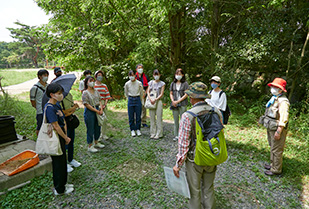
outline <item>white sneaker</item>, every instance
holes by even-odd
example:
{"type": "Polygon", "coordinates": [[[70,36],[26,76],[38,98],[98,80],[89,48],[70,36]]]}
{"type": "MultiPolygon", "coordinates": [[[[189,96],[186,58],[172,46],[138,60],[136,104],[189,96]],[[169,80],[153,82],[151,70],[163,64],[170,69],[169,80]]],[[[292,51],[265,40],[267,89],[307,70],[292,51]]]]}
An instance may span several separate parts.
{"type": "Polygon", "coordinates": [[[136,136],[135,131],[133,129],[131,132],[131,136],[134,137],[136,136]]]}
{"type": "Polygon", "coordinates": [[[95,146],[90,146],[92,147],[88,147],[88,151],[94,153],[98,152],[98,150],[93,147],[95,146]]]}
{"type": "Polygon", "coordinates": [[[173,139],[173,141],[178,141],[178,136],[175,136],[173,139]]]}
{"type": "Polygon", "coordinates": [[[105,140],[109,139],[110,138],[106,135],[104,135],[103,138],[105,140]]]}
{"type": "Polygon", "coordinates": [[[98,142],[98,143],[93,146],[96,148],[104,148],[105,146],[105,145],[98,142]]]}
{"type": "Polygon", "coordinates": [[[142,135],[139,129],[138,131],[137,129],[136,134],[137,132],[137,136],[141,136],[142,135]]]}
{"type": "Polygon", "coordinates": [[[73,171],[74,170],[72,166],[69,164],[67,164],[67,172],[69,173],[73,171]]]}
{"type": "Polygon", "coordinates": [[[65,188],[74,188],[74,185],[72,184],[68,184],[68,182],[65,186],[65,188]]]}
{"type": "Polygon", "coordinates": [[[73,187],[68,188],[70,187],[66,187],[64,193],[59,194],[56,190],[57,189],[53,189],[54,195],[58,196],[56,195],[62,195],[71,193],[75,190],[74,189],[73,187]]]}
{"type": "Polygon", "coordinates": [[[80,163],[74,159],[70,162],[69,163],[70,165],[76,168],[77,167],[78,167],[82,164],[80,163]]]}

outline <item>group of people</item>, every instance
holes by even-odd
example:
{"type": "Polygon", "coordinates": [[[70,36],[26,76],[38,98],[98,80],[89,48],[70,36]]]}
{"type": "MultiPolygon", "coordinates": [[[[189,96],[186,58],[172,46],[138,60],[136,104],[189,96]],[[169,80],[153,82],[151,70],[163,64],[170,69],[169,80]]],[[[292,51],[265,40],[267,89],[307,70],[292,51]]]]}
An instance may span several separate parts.
{"type": "MultiPolygon", "coordinates": [[[[174,124],[174,141],[178,141],[178,151],[176,164],[173,168],[175,176],[179,178],[179,172],[183,165],[186,165],[187,178],[191,197],[189,201],[189,208],[213,208],[215,204],[214,191],[214,182],[217,166],[200,166],[194,163],[194,154],[195,146],[193,138],[195,125],[193,116],[187,113],[188,97],[192,105],[190,111],[196,114],[213,109],[222,122],[227,105],[227,97],[220,87],[222,78],[214,75],[210,80],[211,91],[203,82],[195,82],[189,85],[186,80],[184,71],[178,67],[175,73],[173,81],[170,85],[170,108],[173,112],[174,124]]],[[[45,107],[47,122],[52,124],[59,136],[63,152],[63,156],[53,156],[53,178],[55,189],[54,194],[64,194],[72,192],[74,188],[72,184],[67,184],[67,174],[69,166],[77,167],[82,164],[73,159],[73,144],[75,135],[74,130],[66,129],[65,118],[76,111],[80,107],[72,101],[74,100],[70,94],[63,98],[63,88],[55,82],[47,85],[48,71],[41,69],[38,73],[39,82],[33,86],[30,92],[31,105],[37,109],[37,134],[43,119],[42,98],[44,92],[50,98],[45,107]],[[66,159],[65,144],[68,150],[68,164],[66,159]]],[[[162,121],[163,107],[162,98],[164,94],[166,83],[160,79],[161,73],[157,69],[153,71],[153,77],[151,81],[144,72],[142,64],[137,64],[135,73],[131,69],[128,73],[129,80],[124,84],[124,93],[128,101],[128,114],[131,137],[141,136],[141,127],[148,127],[146,120],[146,107],[149,108],[150,124],[150,138],[157,140],[163,136],[163,125],[162,121]]],[[[267,135],[270,148],[270,164],[265,164],[265,174],[270,176],[282,174],[282,156],[287,133],[289,102],[284,93],[286,89],[286,81],[281,78],[276,78],[269,85],[273,97],[267,102],[265,114],[260,121],[267,129],[267,135]]],[[[85,79],[80,82],[80,89],[84,108],[84,119],[87,130],[88,152],[96,152],[105,146],[98,139],[107,139],[105,126],[100,127],[97,117],[106,111],[108,101],[111,97],[106,85],[102,83],[104,75],[102,71],[97,71],[94,77],[91,76],[92,72],[88,70],[84,72],[85,79]]],[[[62,76],[58,68],[54,70],[56,77],[62,76]]]]}

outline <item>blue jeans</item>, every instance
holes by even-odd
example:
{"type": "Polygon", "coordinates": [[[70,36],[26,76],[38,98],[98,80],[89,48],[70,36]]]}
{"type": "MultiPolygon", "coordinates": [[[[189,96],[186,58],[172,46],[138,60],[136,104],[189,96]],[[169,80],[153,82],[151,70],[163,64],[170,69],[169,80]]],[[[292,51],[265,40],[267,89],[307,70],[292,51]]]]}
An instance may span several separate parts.
{"type": "MultiPolygon", "coordinates": [[[[98,140],[100,136],[100,127],[98,124],[96,113],[92,111],[87,108],[85,108],[84,115],[84,119],[87,130],[87,142],[88,144],[92,144],[93,142],[98,140]]],[[[98,109],[98,107],[95,108],[98,109]]]]}
{"type": "Polygon", "coordinates": [[[68,150],[68,162],[71,162],[73,160],[74,148],[74,143],[75,133],[75,129],[73,129],[67,128],[67,135],[71,140],[69,144],[67,145],[65,145],[66,150],[68,150]]]}
{"type": "Polygon", "coordinates": [[[131,132],[133,130],[140,130],[141,126],[141,116],[142,106],[140,97],[130,97],[129,95],[128,102],[128,113],[130,128],[131,132]]]}

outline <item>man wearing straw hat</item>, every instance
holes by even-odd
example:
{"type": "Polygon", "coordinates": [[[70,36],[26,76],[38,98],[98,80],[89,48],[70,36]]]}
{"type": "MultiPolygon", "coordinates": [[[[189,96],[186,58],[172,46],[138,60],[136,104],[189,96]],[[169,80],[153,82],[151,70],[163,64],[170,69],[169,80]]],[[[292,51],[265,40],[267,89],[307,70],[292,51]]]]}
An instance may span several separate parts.
{"type": "MultiPolygon", "coordinates": [[[[192,130],[193,124],[195,121],[192,115],[186,112],[182,116],[179,129],[178,150],[176,165],[173,168],[174,174],[178,179],[179,175],[179,171],[184,163],[186,161],[187,178],[191,197],[189,201],[189,208],[214,208],[215,206],[214,182],[216,170],[216,166],[200,166],[194,163],[194,157],[195,145],[193,135],[194,130],[192,130]]],[[[207,87],[204,83],[200,82],[195,82],[190,85],[188,90],[184,92],[190,97],[190,101],[193,106],[190,111],[196,114],[206,111],[210,111],[212,107],[208,105],[205,101],[206,98],[210,98],[207,87]]],[[[222,123],[222,116],[220,112],[217,108],[214,108],[215,114],[216,112],[219,116],[222,123]]]]}
{"type": "Polygon", "coordinates": [[[266,124],[265,120],[260,122],[267,128],[267,135],[270,148],[270,158],[271,164],[265,164],[264,167],[267,170],[263,173],[270,176],[282,174],[282,169],[283,153],[287,132],[289,109],[290,104],[288,98],[282,93],[287,92],[286,87],[286,81],[281,78],[275,78],[272,83],[269,83],[268,85],[273,96],[271,98],[266,104],[266,108],[265,117],[269,120],[266,124]],[[268,125],[272,123],[270,122],[274,122],[274,126],[268,125]]]}

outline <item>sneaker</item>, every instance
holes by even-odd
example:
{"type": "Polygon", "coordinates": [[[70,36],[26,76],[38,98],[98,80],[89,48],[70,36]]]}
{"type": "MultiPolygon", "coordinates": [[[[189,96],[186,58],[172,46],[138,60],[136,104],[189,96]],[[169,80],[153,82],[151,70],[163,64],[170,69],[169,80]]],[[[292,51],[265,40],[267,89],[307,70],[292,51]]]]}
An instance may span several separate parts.
{"type": "Polygon", "coordinates": [[[65,188],[74,188],[74,185],[72,184],[68,184],[68,182],[65,186],[65,188]]]}
{"type": "Polygon", "coordinates": [[[70,187],[66,187],[64,193],[61,193],[59,194],[54,187],[53,191],[54,195],[59,196],[57,195],[62,195],[71,193],[75,190],[74,189],[73,187],[68,188],[70,187]]]}
{"type": "Polygon", "coordinates": [[[137,136],[141,136],[142,135],[139,129],[138,131],[137,129],[136,134],[137,132],[137,136]]]}
{"type": "Polygon", "coordinates": [[[178,136],[175,136],[173,139],[173,141],[178,141],[178,136]]]}
{"type": "Polygon", "coordinates": [[[152,139],[157,140],[161,137],[157,136],[156,136],[152,139]]]}
{"type": "Polygon", "coordinates": [[[93,147],[95,146],[90,146],[92,147],[88,147],[88,151],[94,153],[98,152],[98,150],[93,147]]]}
{"type": "Polygon", "coordinates": [[[131,132],[131,136],[134,137],[136,136],[135,131],[133,129],[131,132]]]}
{"type": "Polygon", "coordinates": [[[69,164],[67,164],[67,172],[69,173],[73,171],[74,170],[72,166],[69,164]]]}
{"type": "Polygon", "coordinates": [[[151,135],[150,137],[152,140],[155,136],[156,135],[151,135]]]}
{"type": "Polygon", "coordinates": [[[106,135],[105,134],[102,138],[105,140],[108,140],[110,138],[106,135]]]}
{"type": "Polygon", "coordinates": [[[74,159],[70,162],[69,163],[70,165],[76,168],[77,167],[78,167],[82,164],[80,163],[74,159]]]}
{"type": "Polygon", "coordinates": [[[105,146],[105,145],[98,142],[98,143],[93,146],[96,148],[104,148],[105,146]]]}
{"type": "Polygon", "coordinates": [[[146,124],[142,124],[142,127],[149,128],[149,126],[145,123],[146,124]]]}

